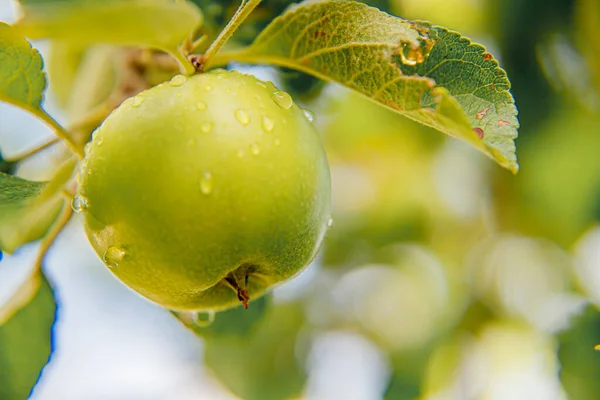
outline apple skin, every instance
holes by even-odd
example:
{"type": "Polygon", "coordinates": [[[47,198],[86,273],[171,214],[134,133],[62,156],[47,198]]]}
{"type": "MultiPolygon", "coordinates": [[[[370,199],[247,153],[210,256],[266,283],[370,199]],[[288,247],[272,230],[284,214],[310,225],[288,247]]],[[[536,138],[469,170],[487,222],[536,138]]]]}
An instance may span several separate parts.
{"type": "Polygon", "coordinates": [[[86,233],[94,249],[120,280],[148,299],[170,309],[185,311],[223,310],[240,304],[236,292],[224,279],[233,275],[240,287],[248,290],[251,299],[256,299],[269,288],[296,275],[315,258],[328,227],[331,213],[331,187],[329,167],[318,132],[302,111],[285,92],[279,92],[273,84],[233,71],[218,70],[189,77],[179,76],[127,100],[108,117],[94,134],[81,168],[77,201],[82,207],[86,233]]]}

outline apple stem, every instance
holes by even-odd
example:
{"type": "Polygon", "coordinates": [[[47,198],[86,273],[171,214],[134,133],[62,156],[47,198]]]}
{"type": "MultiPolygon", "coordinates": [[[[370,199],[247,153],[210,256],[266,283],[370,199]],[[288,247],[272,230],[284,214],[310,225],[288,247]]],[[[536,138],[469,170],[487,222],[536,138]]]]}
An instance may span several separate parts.
{"type": "Polygon", "coordinates": [[[208,67],[213,58],[231,37],[240,26],[255,8],[260,4],[261,0],[242,0],[242,1],[236,12],[223,30],[219,34],[203,55],[191,61],[197,71],[201,73],[205,71],[208,67]]]}
{"type": "MultiPolygon", "coordinates": [[[[245,309],[247,309],[250,298],[248,290],[240,287],[233,273],[229,273],[227,277],[224,278],[225,282],[236,292],[238,300],[242,303],[245,309]]],[[[247,274],[246,276],[246,284],[247,282],[247,274]]]]}

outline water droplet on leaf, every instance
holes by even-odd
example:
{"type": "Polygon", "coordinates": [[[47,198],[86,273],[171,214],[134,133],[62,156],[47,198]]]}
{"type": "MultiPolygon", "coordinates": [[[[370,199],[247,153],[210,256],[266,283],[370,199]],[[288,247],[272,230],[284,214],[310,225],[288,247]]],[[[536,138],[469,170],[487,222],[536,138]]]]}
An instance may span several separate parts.
{"type": "Polygon", "coordinates": [[[207,108],[207,104],[203,102],[199,102],[196,104],[196,108],[201,111],[205,110],[207,108]]]}
{"type": "Polygon", "coordinates": [[[202,177],[200,181],[200,187],[201,191],[204,195],[208,195],[212,192],[213,186],[213,178],[211,173],[209,172],[205,172],[202,177]]]}
{"type": "Polygon", "coordinates": [[[173,86],[180,86],[186,82],[187,81],[187,77],[183,75],[175,75],[170,81],[170,85],[173,86]]]}
{"type": "Polygon", "coordinates": [[[111,268],[117,267],[121,261],[125,258],[126,253],[123,249],[116,246],[110,246],[104,253],[102,259],[107,266],[111,268]]]}
{"type": "Polygon", "coordinates": [[[274,137],[274,139],[273,140],[275,145],[277,146],[281,145],[279,144],[281,143],[279,138],[278,137],[274,137]]]}
{"type": "Polygon", "coordinates": [[[240,158],[244,156],[244,152],[243,149],[238,149],[237,154],[238,157],[240,158]]]}
{"type": "Polygon", "coordinates": [[[206,85],[208,86],[205,86],[204,90],[207,92],[209,92],[213,90],[213,87],[210,85],[206,85]]]}
{"type": "Polygon", "coordinates": [[[277,91],[273,93],[272,97],[276,104],[285,109],[289,109],[292,107],[293,103],[292,97],[286,92],[284,91],[277,91]]]}
{"type": "Polygon", "coordinates": [[[234,111],[234,115],[237,121],[244,126],[249,124],[250,122],[250,117],[247,111],[246,111],[242,109],[237,109],[234,111]]]}
{"type": "Polygon", "coordinates": [[[260,154],[260,148],[257,143],[252,143],[250,146],[250,150],[252,154],[256,156],[260,154]]]}
{"type": "Polygon", "coordinates": [[[327,222],[327,227],[330,228],[334,225],[334,221],[333,218],[330,217],[327,222]]]}

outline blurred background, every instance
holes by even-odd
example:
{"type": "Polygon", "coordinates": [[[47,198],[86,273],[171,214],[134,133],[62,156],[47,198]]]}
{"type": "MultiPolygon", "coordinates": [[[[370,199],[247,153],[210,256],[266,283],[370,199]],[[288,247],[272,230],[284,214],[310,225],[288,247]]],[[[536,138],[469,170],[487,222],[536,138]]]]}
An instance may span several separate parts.
{"type": "MultiPolygon", "coordinates": [[[[45,268],[55,288],[60,307],[55,332],[55,352],[31,398],[36,400],[297,399],[324,400],[414,399],[427,400],[596,400],[600,398],[600,353],[593,350],[600,336],[600,0],[382,0],[369,3],[406,18],[430,21],[460,32],[487,47],[509,74],[520,115],[521,127],[517,147],[522,172],[514,176],[465,144],[392,113],[336,85],[325,85],[310,77],[289,70],[236,66],[289,90],[300,103],[313,110],[329,156],[334,190],[334,222],[318,260],[298,277],[245,311],[238,309],[218,314],[212,326],[187,328],[165,310],[147,302],[114,279],[89,247],[78,219],[73,220],[49,254],[45,268]]],[[[106,47],[72,48],[60,43],[36,42],[45,59],[50,81],[45,107],[61,122],[72,123],[71,116],[109,97],[115,81],[128,79],[117,64],[126,50],[106,47]]],[[[50,139],[51,133],[34,118],[14,108],[0,104],[0,147],[6,157],[50,139]]],[[[34,255],[34,244],[2,260],[4,278],[0,280],[1,301],[34,255]]],[[[16,174],[29,179],[47,179],[62,150],[56,147],[19,165],[16,174]]],[[[291,1],[267,0],[237,35],[238,42],[246,42],[291,1]]],[[[215,32],[235,10],[238,1],[196,0],[215,32]]],[[[17,17],[16,5],[11,0],[0,0],[0,21],[13,22],[17,17]]],[[[145,84],[152,85],[170,77],[171,71],[147,72],[145,84]]]]}

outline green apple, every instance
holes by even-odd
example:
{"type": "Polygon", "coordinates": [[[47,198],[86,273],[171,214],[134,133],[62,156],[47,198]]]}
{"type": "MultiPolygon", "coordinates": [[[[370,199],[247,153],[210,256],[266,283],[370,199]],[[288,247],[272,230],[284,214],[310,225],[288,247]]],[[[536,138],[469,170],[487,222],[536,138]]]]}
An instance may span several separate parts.
{"type": "Polygon", "coordinates": [[[167,308],[177,310],[223,310],[259,297],[270,287],[296,275],[315,258],[328,226],[331,212],[331,184],[327,159],[316,129],[288,94],[250,75],[219,70],[186,78],[181,75],[127,100],[108,117],[94,134],[81,169],[79,191],[74,200],[74,208],[83,212],[87,236],[98,255],[120,280],[147,298],[167,308]]]}

